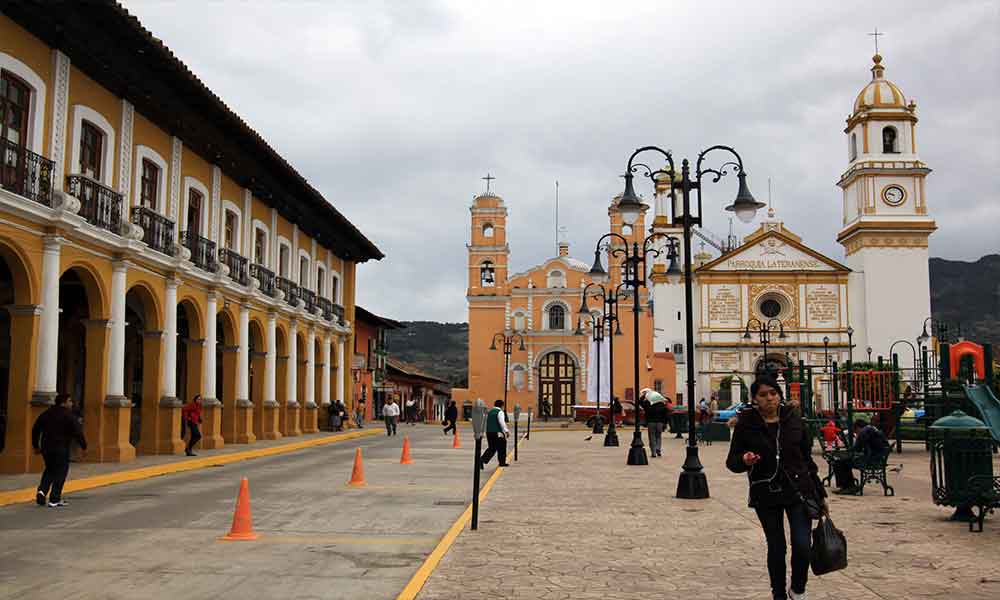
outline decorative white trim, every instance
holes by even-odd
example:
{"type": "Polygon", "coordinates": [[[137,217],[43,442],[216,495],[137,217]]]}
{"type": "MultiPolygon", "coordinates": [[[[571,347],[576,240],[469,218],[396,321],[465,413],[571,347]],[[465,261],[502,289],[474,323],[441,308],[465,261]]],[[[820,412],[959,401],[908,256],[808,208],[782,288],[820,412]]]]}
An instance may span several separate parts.
{"type": "Polygon", "coordinates": [[[168,217],[167,206],[167,178],[169,173],[165,159],[149,146],[137,145],[134,152],[135,167],[134,172],[134,192],[132,200],[129,204],[133,206],[139,206],[141,199],[142,160],[148,160],[156,165],[161,170],[158,179],[157,202],[157,212],[168,217]]]}
{"type": "Polygon", "coordinates": [[[335,293],[330,293],[330,298],[335,304],[342,305],[342,278],[339,272],[332,268],[330,270],[330,290],[335,293]]]}
{"type": "Polygon", "coordinates": [[[291,280],[295,277],[291,277],[293,269],[297,266],[290,263],[294,258],[292,251],[292,245],[291,241],[284,237],[279,235],[277,238],[277,244],[275,244],[276,255],[275,256],[274,269],[277,276],[282,276],[291,280]],[[283,276],[281,272],[280,249],[283,246],[287,247],[288,251],[288,261],[287,270],[283,276]]]}
{"type": "MultiPolygon", "coordinates": [[[[127,211],[127,207],[130,203],[132,189],[131,180],[133,150],[132,146],[134,118],[134,106],[123,97],[122,101],[122,117],[120,133],[119,158],[119,192],[124,196],[123,211],[127,211]]],[[[128,214],[123,214],[122,218],[127,219],[128,214]]]]}
{"type": "Polygon", "coordinates": [[[221,226],[220,228],[221,212],[221,169],[217,165],[213,165],[212,170],[211,215],[211,220],[210,239],[216,243],[217,247],[221,247],[220,236],[221,226]]]}
{"type": "Polygon", "coordinates": [[[550,354],[557,352],[560,352],[569,355],[575,363],[578,373],[581,369],[581,361],[577,354],[567,347],[559,345],[547,347],[534,357],[533,367],[537,368],[545,357],[550,354]]]}
{"type": "Polygon", "coordinates": [[[312,288],[308,281],[303,283],[301,280],[301,259],[304,258],[308,261],[306,270],[307,278],[312,274],[312,259],[309,253],[300,248],[296,257],[295,270],[296,268],[295,277],[297,283],[300,287],[304,287],[311,290],[312,288]]]}
{"type": "Polygon", "coordinates": [[[49,157],[54,161],[54,168],[53,177],[55,190],[65,190],[65,144],[67,121],[70,74],[70,61],[67,55],[54,48],[52,52],[54,91],[52,95],[53,113],[49,157]]]}
{"type": "MultiPolygon", "coordinates": [[[[272,269],[277,273],[278,257],[278,244],[270,244],[269,248],[271,253],[270,258],[270,264],[273,265],[272,269]]],[[[270,231],[277,233],[277,216],[278,214],[276,209],[272,207],[271,210],[271,222],[270,231]]]]}
{"type": "Polygon", "coordinates": [[[222,199],[221,204],[219,223],[218,247],[222,248],[226,247],[224,237],[224,216],[227,211],[231,211],[237,215],[237,223],[234,231],[236,238],[234,241],[234,249],[238,252],[242,252],[242,227],[243,219],[241,209],[234,203],[228,200],[222,199]]]}
{"type": "Polygon", "coordinates": [[[252,213],[252,193],[247,189],[243,189],[243,213],[247,217],[241,221],[243,244],[240,251],[244,257],[251,258],[253,247],[253,242],[251,225],[252,213]]]}
{"type": "Polygon", "coordinates": [[[27,139],[21,142],[30,150],[38,154],[43,154],[43,135],[45,112],[46,86],[43,79],[39,76],[28,66],[13,56],[0,52],[0,69],[11,72],[26,83],[31,89],[29,101],[29,117],[27,139]]]}
{"type": "Polygon", "coordinates": [[[551,289],[554,288],[565,288],[567,283],[566,273],[559,269],[553,269],[548,272],[546,276],[546,287],[551,289]],[[555,285],[560,284],[562,285],[555,285]]]}
{"type": "Polygon", "coordinates": [[[561,299],[555,298],[544,302],[541,309],[542,330],[549,331],[568,331],[572,330],[572,312],[567,302],[561,299]],[[556,330],[550,328],[548,312],[549,308],[554,304],[558,304],[562,306],[565,312],[564,318],[566,322],[564,328],[556,330]]]}
{"type": "Polygon", "coordinates": [[[108,187],[113,187],[115,138],[116,133],[114,128],[104,115],[86,105],[74,104],[72,114],[71,162],[67,172],[72,173],[79,173],[80,149],[80,144],[82,133],[82,122],[86,120],[102,131],[105,137],[102,143],[101,183],[108,187]]]}
{"type": "Polygon", "coordinates": [[[169,206],[169,217],[175,222],[175,232],[179,230],[179,208],[181,204],[180,193],[181,171],[182,164],[183,144],[180,138],[172,136],[170,179],[169,206]]]}
{"type": "Polygon", "coordinates": [[[258,229],[264,232],[265,236],[264,261],[263,266],[269,269],[273,270],[271,259],[271,251],[272,243],[270,233],[270,228],[258,219],[253,219],[251,227],[250,254],[249,259],[254,263],[255,257],[256,232],[258,229]]]}
{"type": "Polygon", "coordinates": [[[193,189],[201,193],[202,197],[201,218],[202,220],[200,229],[201,235],[205,235],[209,222],[209,217],[208,212],[212,197],[205,185],[195,177],[185,176],[183,179],[183,184],[182,188],[183,192],[180,203],[181,208],[177,222],[183,231],[187,231],[190,227],[187,221],[189,190],[193,189]]]}

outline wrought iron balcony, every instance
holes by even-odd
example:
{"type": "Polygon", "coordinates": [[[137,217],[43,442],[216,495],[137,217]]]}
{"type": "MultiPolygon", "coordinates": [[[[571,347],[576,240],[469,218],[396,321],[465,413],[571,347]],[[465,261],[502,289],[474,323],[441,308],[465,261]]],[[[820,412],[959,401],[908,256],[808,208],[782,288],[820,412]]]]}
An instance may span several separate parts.
{"type": "Polygon", "coordinates": [[[93,225],[117,234],[121,229],[122,205],[123,199],[121,194],[83,175],[68,175],[67,180],[67,186],[70,194],[78,198],[81,203],[80,215],[93,225]]]}
{"type": "Polygon", "coordinates": [[[332,321],[334,316],[333,309],[333,305],[332,301],[324,297],[318,297],[316,300],[317,305],[323,318],[328,321],[332,321]]]}
{"type": "Polygon", "coordinates": [[[0,187],[44,205],[51,207],[53,162],[6,139],[0,138],[0,187]]]}
{"type": "Polygon", "coordinates": [[[229,267],[229,277],[234,281],[242,285],[246,285],[249,283],[248,274],[248,259],[228,248],[219,248],[219,262],[229,267]]]}
{"type": "Polygon", "coordinates": [[[191,252],[191,262],[203,270],[210,272],[215,272],[217,264],[216,243],[197,234],[189,231],[183,231],[180,236],[180,243],[191,252]]]}
{"type": "Polygon", "coordinates": [[[338,304],[333,304],[333,314],[337,317],[338,324],[343,325],[345,321],[345,310],[343,306],[338,304]]]}
{"type": "Polygon", "coordinates": [[[250,276],[258,280],[261,292],[271,297],[277,296],[276,278],[273,272],[261,265],[253,263],[250,267],[250,276]]]}
{"type": "Polygon", "coordinates": [[[316,296],[314,292],[300,286],[299,291],[300,298],[303,300],[305,310],[310,313],[314,313],[317,306],[316,301],[316,296]]]}
{"type": "Polygon", "coordinates": [[[174,242],[173,238],[174,222],[151,209],[143,206],[138,206],[132,208],[131,222],[143,228],[143,240],[150,248],[167,255],[173,255],[174,242]]]}
{"type": "Polygon", "coordinates": [[[297,298],[299,297],[299,287],[292,281],[283,277],[275,277],[277,288],[285,293],[286,301],[288,304],[294,306],[297,298]]]}

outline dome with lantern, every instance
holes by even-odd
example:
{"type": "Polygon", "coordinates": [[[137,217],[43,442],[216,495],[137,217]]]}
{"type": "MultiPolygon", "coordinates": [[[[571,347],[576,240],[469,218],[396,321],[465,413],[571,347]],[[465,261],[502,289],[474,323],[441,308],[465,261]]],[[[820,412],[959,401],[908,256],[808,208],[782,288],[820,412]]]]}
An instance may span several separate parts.
{"type": "Polygon", "coordinates": [[[875,54],[873,58],[872,79],[860,92],[857,96],[854,105],[854,112],[857,113],[863,110],[878,109],[911,109],[912,103],[908,106],[904,95],[899,87],[884,77],[884,68],[881,55],[875,54]]]}

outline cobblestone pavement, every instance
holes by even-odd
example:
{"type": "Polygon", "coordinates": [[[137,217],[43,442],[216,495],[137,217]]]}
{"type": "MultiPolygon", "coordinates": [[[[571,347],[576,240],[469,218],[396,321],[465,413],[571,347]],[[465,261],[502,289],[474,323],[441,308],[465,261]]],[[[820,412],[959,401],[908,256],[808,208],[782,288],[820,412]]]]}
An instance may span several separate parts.
{"type": "MultiPolygon", "coordinates": [[[[522,598],[561,600],[663,598],[731,599],[770,598],[766,572],[764,538],[754,514],[746,505],[746,476],[729,473],[724,464],[728,442],[700,448],[712,495],[708,500],[680,500],[673,498],[684,451],[682,440],[664,438],[665,457],[653,459],[647,468],[624,464],[631,432],[620,433],[622,448],[603,448],[600,435],[587,442],[585,432],[539,433],[523,445],[519,462],[508,469],[481,506],[479,531],[463,531],[419,595],[419,600],[522,598]]],[[[845,531],[849,541],[849,568],[819,578],[811,574],[808,589],[810,600],[946,598],[950,600],[1000,598],[1000,516],[988,517],[985,533],[970,533],[965,523],[948,522],[950,511],[930,503],[928,455],[914,446],[891,458],[889,466],[904,465],[889,476],[897,496],[888,498],[868,486],[864,497],[831,496],[831,513],[836,525],[845,531]]]]}

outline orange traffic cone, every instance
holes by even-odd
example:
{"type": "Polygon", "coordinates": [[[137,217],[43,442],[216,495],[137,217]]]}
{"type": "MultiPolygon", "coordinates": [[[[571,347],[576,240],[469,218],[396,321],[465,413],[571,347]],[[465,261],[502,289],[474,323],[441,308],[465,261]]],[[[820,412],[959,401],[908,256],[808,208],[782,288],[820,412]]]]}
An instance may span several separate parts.
{"type": "Polygon", "coordinates": [[[233,541],[248,540],[254,540],[258,538],[257,534],[253,532],[248,482],[247,478],[243,477],[241,480],[240,488],[230,532],[221,539],[233,541]]]}
{"type": "Polygon", "coordinates": [[[456,427],[455,432],[453,438],[453,448],[457,449],[461,448],[461,446],[459,434],[459,431],[456,427]]]}
{"type": "Polygon", "coordinates": [[[347,485],[354,487],[361,487],[366,486],[366,483],[364,475],[364,469],[362,459],[362,453],[361,448],[357,448],[356,451],[355,458],[351,478],[347,485]]]}
{"type": "Polygon", "coordinates": [[[404,441],[402,449],[402,453],[401,457],[400,464],[411,464],[412,462],[410,454],[410,444],[408,438],[408,436],[404,436],[404,441]]]}

